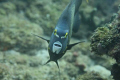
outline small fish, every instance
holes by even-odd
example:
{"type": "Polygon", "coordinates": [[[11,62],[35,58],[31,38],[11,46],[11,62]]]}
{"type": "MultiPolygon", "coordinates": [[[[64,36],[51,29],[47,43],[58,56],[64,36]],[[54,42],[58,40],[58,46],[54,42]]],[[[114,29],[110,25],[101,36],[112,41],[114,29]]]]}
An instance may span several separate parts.
{"type": "MultiPolygon", "coordinates": [[[[54,30],[51,36],[50,40],[46,39],[42,37],[38,36],[39,37],[48,42],[49,46],[48,44],[48,50],[50,58],[46,63],[46,64],[50,62],[51,61],[57,62],[56,63],[59,69],[59,66],[57,60],[61,58],[66,52],[66,51],[71,49],[74,46],[79,43],[80,43],[82,42],[78,42],[73,44],[69,44],[70,42],[71,37],[72,35],[72,31],[77,32],[78,29],[80,25],[80,19],[78,11],[80,4],[81,6],[82,0],[71,0],[71,1],[64,10],[60,17],[54,30]]],[[[37,36],[36,34],[35,36],[37,36]]]]}
{"type": "Polygon", "coordinates": [[[87,4],[89,1],[90,0],[86,0],[87,4]]]}

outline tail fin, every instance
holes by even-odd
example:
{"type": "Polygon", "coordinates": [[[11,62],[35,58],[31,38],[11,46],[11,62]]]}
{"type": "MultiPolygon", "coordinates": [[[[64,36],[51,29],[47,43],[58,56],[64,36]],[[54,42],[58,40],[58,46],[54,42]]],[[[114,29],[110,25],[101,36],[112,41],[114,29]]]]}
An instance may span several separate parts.
{"type": "Polygon", "coordinates": [[[75,16],[76,14],[77,13],[80,6],[82,2],[82,0],[73,0],[75,5],[75,16]]]}

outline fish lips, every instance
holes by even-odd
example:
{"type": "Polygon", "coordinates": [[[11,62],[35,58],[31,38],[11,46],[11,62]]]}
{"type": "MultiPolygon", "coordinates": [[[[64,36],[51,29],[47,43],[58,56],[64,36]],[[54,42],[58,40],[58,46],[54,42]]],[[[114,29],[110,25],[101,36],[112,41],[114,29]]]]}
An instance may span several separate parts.
{"type": "Polygon", "coordinates": [[[53,43],[53,53],[59,54],[62,48],[62,46],[61,42],[57,41],[53,43]]]}

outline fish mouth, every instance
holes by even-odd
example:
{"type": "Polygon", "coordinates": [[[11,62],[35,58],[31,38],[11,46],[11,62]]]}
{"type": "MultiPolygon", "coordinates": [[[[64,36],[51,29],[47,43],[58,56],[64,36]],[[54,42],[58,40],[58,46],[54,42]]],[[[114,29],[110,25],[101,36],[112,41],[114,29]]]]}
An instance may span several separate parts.
{"type": "Polygon", "coordinates": [[[53,53],[59,54],[59,52],[60,52],[62,48],[62,44],[58,41],[56,41],[53,45],[53,53]]]}
{"type": "Polygon", "coordinates": [[[62,46],[59,44],[54,44],[55,46],[60,47],[62,46]]]}

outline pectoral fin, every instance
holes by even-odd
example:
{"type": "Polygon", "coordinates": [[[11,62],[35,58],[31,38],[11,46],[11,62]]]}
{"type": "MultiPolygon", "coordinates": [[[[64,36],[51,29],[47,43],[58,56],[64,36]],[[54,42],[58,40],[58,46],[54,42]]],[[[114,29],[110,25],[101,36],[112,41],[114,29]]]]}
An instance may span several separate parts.
{"type": "Polygon", "coordinates": [[[86,42],[84,41],[79,41],[81,42],[74,43],[67,46],[67,50],[70,50],[71,48],[79,43],[86,42]]]}
{"type": "Polygon", "coordinates": [[[49,43],[51,41],[42,37],[32,33],[33,35],[38,37],[48,42],[49,43]]]}

